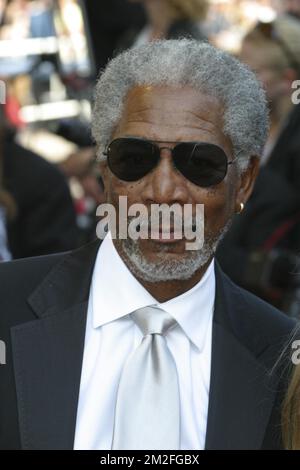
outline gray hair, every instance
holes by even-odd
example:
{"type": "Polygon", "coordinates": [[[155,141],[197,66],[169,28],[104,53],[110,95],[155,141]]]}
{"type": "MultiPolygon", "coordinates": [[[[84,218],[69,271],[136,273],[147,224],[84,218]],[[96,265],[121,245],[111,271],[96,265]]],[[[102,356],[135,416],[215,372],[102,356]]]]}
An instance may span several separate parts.
{"type": "Polygon", "coordinates": [[[124,100],[129,90],[137,86],[149,85],[153,86],[166,85],[182,87],[187,85],[217,98],[223,107],[223,133],[231,139],[235,156],[238,156],[239,168],[242,171],[246,169],[252,155],[261,155],[268,131],[268,115],[265,94],[254,73],[246,66],[230,55],[218,49],[207,43],[189,39],[163,40],[136,47],[124,52],[109,62],[107,66],[100,76],[96,86],[93,110],[92,127],[92,132],[98,148],[97,153],[99,161],[105,159],[103,153],[110,140],[122,114],[124,100]]]}

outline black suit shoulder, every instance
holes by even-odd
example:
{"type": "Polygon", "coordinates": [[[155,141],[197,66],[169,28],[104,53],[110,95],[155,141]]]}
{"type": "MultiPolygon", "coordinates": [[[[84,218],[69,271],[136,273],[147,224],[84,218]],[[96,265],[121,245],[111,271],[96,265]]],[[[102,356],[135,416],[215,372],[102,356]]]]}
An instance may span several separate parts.
{"type": "Polygon", "coordinates": [[[0,264],[0,336],[2,333],[1,326],[5,325],[10,327],[36,319],[41,315],[45,315],[47,310],[56,306],[62,309],[87,299],[90,285],[93,268],[100,241],[96,239],[86,245],[71,251],[36,257],[26,258],[0,264]]]}
{"type": "Polygon", "coordinates": [[[263,300],[232,282],[228,276],[222,272],[223,288],[223,294],[228,306],[227,313],[229,317],[228,323],[231,328],[231,333],[235,335],[251,352],[255,351],[258,358],[267,348],[273,348],[278,357],[282,349],[286,347],[297,327],[297,322],[285,314],[263,300]]]}
{"type": "Polygon", "coordinates": [[[37,196],[41,196],[47,193],[57,186],[67,188],[65,177],[58,167],[50,163],[46,160],[38,155],[10,140],[5,141],[4,154],[4,175],[7,188],[13,193],[21,207],[32,204],[37,196]]]}
{"type": "Polygon", "coordinates": [[[36,317],[27,302],[28,297],[44,279],[54,266],[58,264],[66,257],[68,253],[61,253],[50,255],[16,260],[10,262],[0,263],[0,303],[1,307],[0,322],[0,330],[1,334],[7,326],[11,327],[20,323],[36,319],[36,317]]]}

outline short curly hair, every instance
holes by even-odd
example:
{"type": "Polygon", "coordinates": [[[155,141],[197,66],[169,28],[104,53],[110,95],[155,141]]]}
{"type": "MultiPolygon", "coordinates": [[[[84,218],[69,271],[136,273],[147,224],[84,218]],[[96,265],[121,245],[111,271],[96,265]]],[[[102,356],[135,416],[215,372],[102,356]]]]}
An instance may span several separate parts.
{"type": "Polygon", "coordinates": [[[111,60],[101,75],[96,86],[93,109],[92,132],[97,145],[98,160],[105,160],[103,153],[122,115],[124,100],[129,90],[136,86],[147,85],[157,86],[162,85],[168,85],[178,87],[190,86],[195,89],[217,98],[223,107],[223,133],[231,139],[235,155],[238,156],[238,166],[241,171],[246,170],[251,156],[255,155],[260,156],[264,146],[268,130],[268,115],[265,94],[254,73],[245,65],[230,55],[218,49],[207,43],[189,39],[157,41],[130,49],[111,60]]]}

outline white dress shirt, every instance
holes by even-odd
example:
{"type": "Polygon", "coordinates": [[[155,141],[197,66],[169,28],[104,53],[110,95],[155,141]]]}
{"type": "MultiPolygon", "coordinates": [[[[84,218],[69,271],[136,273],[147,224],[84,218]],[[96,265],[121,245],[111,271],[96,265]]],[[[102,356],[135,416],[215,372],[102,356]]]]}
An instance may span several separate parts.
{"type": "Polygon", "coordinates": [[[74,449],[110,450],[112,444],[114,415],[118,386],[123,367],[128,356],[142,341],[142,333],[128,314],[145,306],[156,305],[163,309],[176,319],[178,325],[166,333],[166,341],[175,361],[178,373],[180,396],[181,432],[180,450],[203,449],[205,445],[210,377],[212,334],[212,323],[215,295],[215,284],[214,261],[212,261],[202,279],[193,288],[181,295],[163,303],[158,303],[131,273],[117,252],[108,233],[100,247],[96,259],[91,285],[88,308],[83,361],[75,434],[74,449]]]}

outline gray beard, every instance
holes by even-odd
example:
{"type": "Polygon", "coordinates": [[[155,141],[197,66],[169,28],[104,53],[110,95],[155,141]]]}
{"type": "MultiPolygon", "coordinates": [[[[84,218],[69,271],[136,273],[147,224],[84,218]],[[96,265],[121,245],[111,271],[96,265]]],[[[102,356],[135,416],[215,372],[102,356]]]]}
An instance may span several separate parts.
{"type": "Polygon", "coordinates": [[[223,229],[219,232],[217,236],[213,238],[207,236],[204,242],[203,247],[199,250],[187,250],[180,260],[167,259],[165,254],[169,248],[165,246],[160,246],[156,262],[152,262],[146,259],[140,248],[138,240],[133,240],[129,238],[117,241],[126,259],[125,261],[132,273],[137,277],[147,282],[156,282],[176,280],[185,280],[190,279],[197,270],[204,266],[215,253],[218,245],[227,232],[231,224],[230,219],[223,229]]]}

